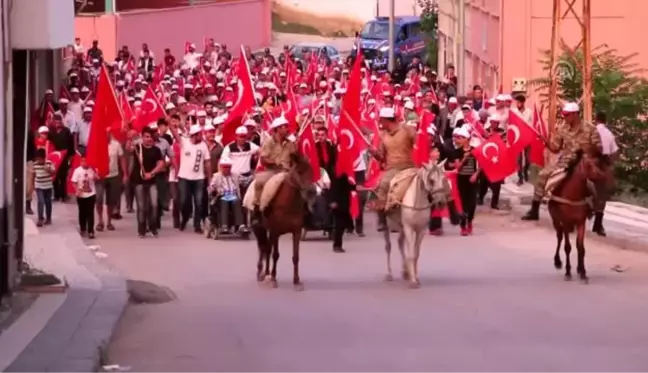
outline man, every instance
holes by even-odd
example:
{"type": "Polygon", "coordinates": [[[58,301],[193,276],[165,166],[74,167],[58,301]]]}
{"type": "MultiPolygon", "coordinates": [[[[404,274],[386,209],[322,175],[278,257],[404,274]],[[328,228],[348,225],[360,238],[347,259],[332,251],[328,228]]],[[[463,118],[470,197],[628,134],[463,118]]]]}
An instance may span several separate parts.
{"type": "Polygon", "coordinates": [[[382,74],[383,73],[387,71],[388,65],[388,61],[387,57],[385,57],[381,51],[378,51],[375,58],[372,61],[372,69],[377,72],[382,74]]]}
{"type": "Polygon", "coordinates": [[[54,180],[54,199],[62,201],[67,201],[67,177],[69,169],[69,161],[75,151],[74,137],[70,129],[63,125],[62,117],[59,111],[53,115],[53,130],[49,131],[49,140],[53,144],[56,151],[66,150],[66,156],[62,161],[56,173],[54,180]]]}
{"type": "Polygon", "coordinates": [[[195,233],[202,234],[201,221],[204,215],[203,208],[203,194],[206,189],[205,181],[210,182],[212,174],[210,162],[211,158],[209,150],[206,143],[202,139],[202,130],[199,125],[192,125],[189,130],[189,136],[180,136],[176,128],[171,128],[175,139],[179,143],[181,151],[178,175],[178,184],[182,209],[182,220],[180,226],[180,231],[184,230],[188,222],[193,208],[193,224],[195,233]]]}
{"type": "Polygon", "coordinates": [[[534,197],[531,208],[522,218],[522,220],[539,220],[539,208],[542,200],[545,196],[545,189],[546,183],[550,175],[557,169],[567,167],[574,158],[578,150],[586,150],[591,147],[601,152],[601,138],[595,127],[589,123],[583,123],[579,116],[579,106],[575,103],[566,103],[562,109],[562,113],[565,123],[558,127],[553,139],[550,142],[547,138],[540,136],[547,148],[554,153],[559,153],[559,156],[555,164],[545,166],[538,174],[534,191],[534,197]]]}
{"type": "Polygon", "coordinates": [[[74,134],[75,138],[76,147],[80,152],[85,153],[88,143],[90,129],[92,116],[92,108],[86,106],[83,110],[83,115],[81,119],[77,125],[77,132],[74,134]]]}
{"type": "MultiPolygon", "coordinates": [[[[523,183],[529,181],[529,173],[530,161],[529,157],[530,151],[530,146],[527,146],[518,156],[518,173],[517,171],[518,180],[517,185],[523,185],[523,183]]],[[[533,118],[533,113],[531,109],[525,107],[526,98],[523,94],[519,94],[515,96],[515,101],[516,107],[519,112],[521,116],[528,124],[532,124],[533,118]]]]}
{"type": "MultiPolygon", "coordinates": [[[[596,128],[601,139],[602,150],[602,154],[608,157],[610,163],[618,158],[619,149],[614,136],[607,126],[607,115],[601,111],[596,114],[596,128]]],[[[602,223],[606,204],[611,192],[611,183],[604,181],[595,183],[597,199],[596,199],[598,203],[594,206],[595,216],[592,231],[600,236],[606,236],[606,233],[602,223]]],[[[611,173],[613,168],[611,164],[607,166],[611,173]]],[[[611,176],[608,180],[613,180],[611,176]]]]}
{"type": "MultiPolygon", "coordinates": [[[[359,214],[351,226],[350,230],[355,232],[358,236],[363,237],[365,236],[364,231],[364,221],[363,217],[364,211],[364,207],[366,203],[367,193],[366,191],[360,191],[358,194],[360,206],[359,207],[359,214]]],[[[354,164],[355,177],[356,185],[363,185],[366,180],[366,171],[367,167],[366,156],[366,151],[363,151],[355,161],[354,164]]],[[[332,189],[335,190],[340,188],[343,190],[349,189],[342,183],[336,185],[337,180],[332,182],[332,189]]],[[[349,211],[348,207],[346,210],[349,211]]]]}
{"type": "Polygon", "coordinates": [[[472,105],[474,110],[479,111],[483,108],[484,105],[483,100],[483,91],[481,87],[482,86],[476,85],[473,88],[472,97],[473,101],[472,105]]]}
{"type": "Polygon", "coordinates": [[[69,91],[71,96],[68,104],[67,105],[67,109],[74,114],[75,118],[78,119],[82,117],[84,101],[81,98],[80,90],[76,87],[72,87],[69,91]]]}
{"type": "Polygon", "coordinates": [[[235,130],[236,140],[230,144],[226,145],[222,152],[222,158],[227,158],[232,162],[231,169],[232,173],[236,174],[243,178],[241,188],[241,194],[245,195],[249,182],[246,180],[250,180],[257,161],[260,148],[259,146],[249,140],[249,134],[248,129],[244,126],[240,126],[235,130]]]}
{"type": "MultiPolygon", "coordinates": [[[[105,229],[112,231],[115,229],[112,223],[112,217],[116,210],[117,206],[117,201],[121,196],[121,188],[122,182],[126,183],[128,172],[128,166],[122,145],[108,132],[109,141],[108,148],[109,166],[107,175],[96,183],[96,209],[98,220],[95,230],[101,232],[105,229]],[[104,204],[105,203],[106,218],[104,226],[104,204]],[[120,169],[123,176],[121,181],[119,177],[120,169]]],[[[85,149],[81,153],[85,153],[85,149]]]]}
{"type": "Polygon", "coordinates": [[[146,51],[142,51],[142,55],[138,62],[138,72],[143,74],[147,77],[151,75],[155,69],[155,65],[154,58],[150,54],[150,53],[147,49],[146,51]]]}
{"type": "MultiPolygon", "coordinates": [[[[499,199],[503,182],[504,181],[490,182],[484,173],[480,171],[478,179],[479,183],[478,190],[478,204],[483,206],[485,197],[489,189],[492,191],[491,203],[491,209],[495,210],[499,210],[499,199]]],[[[500,118],[495,114],[488,118],[484,126],[486,133],[486,138],[489,138],[498,136],[502,137],[505,134],[500,125],[500,118]]]]}
{"type": "Polygon", "coordinates": [[[157,209],[158,200],[156,182],[155,183],[156,176],[164,169],[164,160],[160,149],[155,145],[154,134],[155,130],[149,127],[145,127],[142,132],[142,140],[140,144],[135,145],[134,156],[135,160],[130,177],[130,182],[134,185],[137,210],[138,233],[140,238],[144,238],[148,229],[155,238],[158,234],[157,209]]]}
{"type": "Polygon", "coordinates": [[[78,129],[77,126],[77,120],[81,118],[76,117],[74,113],[68,109],[69,100],[65,98],[59,98],[59,110],[57,113],[60,115],[63,125],[69,129],[72,134],[76,133],[78,129]]]}
{"type": "Polygon", "coordinates": [[[391,180],[400,172],[406,169],[414,167],[414,163],[412,159],[412,153],[415,141],[416,131],[413,127],[407,126],[403,126],[396,121],[394,108],[382,108],[379,115],[381,124],[383,129],[381,133],[381,143],[379,149],[370,148],[368,152],[379,161],[385,164],[385,170],[379,183],[376,193],[375,209],[379,211],[384,211],[391,180]]]}
{"type": "Polygon", "coordinates": [[[261,195],[265,185],[270,178],[280,172],[289,169],[291,156],[297,153],[297,148],[296,143],[289,140],[288,137],[289,133],[288,122],[284,117],[278,117],[271,123],[270,130],[274,132],[271,137],[265,140],[260,150],[260,161],[265,170],[255,174],[255,208],[253,214],[252,224],[259,224],[261,216],[259,208],[261,195]]]}
{"type": "Polygon", "coordinates": [[[93,40],[92,45],[92,47],[88,49],[87,56],[88,54],[89,59],[93,60],[98,59],[96,60],[102,61],[103,59],[103,54],[102,50],[98,47],[98,40],[93,40]]]}
{"type": "Polygon", "coordinates": [[[404,119],[407,124],[413,123],[417,125],[418,125],[419,119],[419,117],[416,112],[414,103],[410,100],[409,100],[405,102],[404,107],[404,119]]]}
{"type": "Polygon", "coordinates": [[[219,200],[217,207],[221,233],[226,234],[230,232],[230,226],[233,226],[239,234],[244,234],[248,233],[248,229],[244,223],[244,217],[242,203],[242,193],[240,189],[241,180],[239,175],[232,172],[233,161],[226,157],[221,157],[219,165],[220,171],[213,176],[208,190],[215,195],[219,200]],[[234,220],[230,222],[230,212],[234,220]]]}

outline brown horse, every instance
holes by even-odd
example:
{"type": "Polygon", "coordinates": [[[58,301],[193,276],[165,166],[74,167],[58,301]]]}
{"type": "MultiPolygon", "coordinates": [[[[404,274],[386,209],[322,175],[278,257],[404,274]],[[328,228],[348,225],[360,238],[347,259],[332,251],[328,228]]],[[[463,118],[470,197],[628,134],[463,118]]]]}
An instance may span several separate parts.
{"type": "Polygon", "coordinates": [[[293,276],[293,283],[296,290],[304,290],[299,274],[299,261],[300,241],[304,224],[304,206],[306,199],[303,192],[311,186],[312,170],[308,161],[300,155],[294,154],[291,158],[291,167],[286,178],[279,187],[275,196],[263,212],[261,223],[253,227],[253,231],[257,240],[259,255],[257,267],[257,280],[261,282],[268,279],[272,287],[277,287],[277,265],[279,258],[279,237],[284,234],[292,233],[293,253],[292,260],[294,269],[293,276]],[[270,271],[270,261],[271,255],[273,262],[270,271]]]}
{"type": "Polygon", "coordinates": [[[564,249],[566,257],[565,272],[565,280],[571,280],[571,264],[570,260],[571,246],[569,235],[576,227],[577,235],[576,242],[578,258],[577,272],[581,281],[587,283],[588,279],[584,263],[585,251],[584,241],[586,221],[590,215],[591,209],[587,199],[590,194],[590,188],[587,182],[601,182],[606,176],[604,169],[607,165],[605,157],[599,154],[586,154],[582,151],[578,151],[574,160],[567,166],[567,174],[564,179],[554,190],[547,205],[556,232],[557,244],[554,260],[554,267],[559,270],[563,267],[560,255],[560,248],[564,237],[565,241],[564,249]]]}

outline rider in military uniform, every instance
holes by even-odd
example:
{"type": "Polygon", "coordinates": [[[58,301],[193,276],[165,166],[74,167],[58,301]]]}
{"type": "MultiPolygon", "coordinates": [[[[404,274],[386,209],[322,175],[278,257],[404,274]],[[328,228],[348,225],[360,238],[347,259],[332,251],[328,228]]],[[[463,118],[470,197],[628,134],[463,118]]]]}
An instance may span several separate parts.
{"type": "Polygon", "coordinates": [[[383,130],[380,135],[381,137],[381,144],[379,149],[370,149],[369,152],[379,161],[385,164],[385,171],[376,190],[376,195],[375,208],[379,211],[384,210],[391,180],[401,171],[415,166],[412,157],[412,153],[415,141],[416,132],[415,128],[403,125],[396,121],[394,109],[386,107],[380,110],[380,120],[383,130]]]}
{"type": "Polygon", "coordinates": [[[549,177],[555,170],[567,167],[571,161],[573,161],[578,150],[586,151],[591,147],[595,147],[600,152],[602,148],[600,136],[595,126],[589,123],[583,123],[579,116],[579,106],[575,103],[568,103],[563,106],[562,112],[565,123],[558,127],[551,141],[543,137],[542,138],[546,146],[551,152],[560,154],[555,164],[546,165],[544,169],[539,172],[534,189],[534,197],[531,208],[522,218],[524,220],[539,220],[539,209],[541,202],[545,195],[545,189],[546,183],[549,177]]]}
{"type": "Polygon", "coordinates": [[[289,133],[288,122],[284,117],[278,117],[271,124],[270,129],[274,131],[272,136],[264,141],[260,151],[260,161],[265,170],[256,173],[255,178],[255,200],[254,202],[255,208],[253,213],[252,224],[258,224],[260,221],[260,213],[259,208],[261,195],[265,185],[270,178],[275,175],[290,168],[290,163],[291,155],[297,153],[298,150],[295,142],[288,140],[289,133]]]}

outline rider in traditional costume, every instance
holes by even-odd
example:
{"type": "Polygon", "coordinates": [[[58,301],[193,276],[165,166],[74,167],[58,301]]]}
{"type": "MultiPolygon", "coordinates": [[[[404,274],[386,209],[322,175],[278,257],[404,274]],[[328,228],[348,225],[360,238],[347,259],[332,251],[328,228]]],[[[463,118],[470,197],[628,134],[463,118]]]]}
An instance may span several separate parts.
{"type": "Polygon", "coordinates": [[[531,208],[522,218],[524,220],[539,220],[539,208],[542,200],[545,196],[545,189],[547,181],[551,174],[560,169],[565,168],[574,160],[578,150],[586,151],[590,148],[593,147],[601,151],[602,147],[600,136],[595,126],[590,123],[583,123],[579,116],[579,106],[575,103],[567,103],[562,107],[562,112],[565,122],[557,128],[556,132],[551,140],[541,137],[547,148],[553,153],[559,154],[556,162],[552,164],[547,165],[539,172],[534,189],[534,197],[531,208]]]}
{"type": "Polygon", "coordinates": [[[297,153],[298,150],[295,142],[288,140],[289,133],[288,122],[284,117],[278,117],[272,123],[269,129],[273,131],[272,136],[264,141],[260,150],[260,161],[263,167],[263,171],[257,172],[255,176],[255,199],[254,204],[255,206],[252,219],[253,224],[258,224],[260,220],[260,212],[259,208],[261,195],[264,187],[268,180],[273,176],[281,172],[289,169],[290,163],[291,155],[297,153]]]}
{"type": "Polygon", "coordinates": [[[385,169],[376,191],[376,199],[374,206],[377,211],[384,211],[391,180],[400,172],[409,168],[415,167],[412,156],[416,133],[416,128],[404,125],[396,121],[395,112],[393,108],[385,107],[380,110],[380,122],[382,126],[380,149],[369,149],[370,154],[385,165],[385,169]]]}

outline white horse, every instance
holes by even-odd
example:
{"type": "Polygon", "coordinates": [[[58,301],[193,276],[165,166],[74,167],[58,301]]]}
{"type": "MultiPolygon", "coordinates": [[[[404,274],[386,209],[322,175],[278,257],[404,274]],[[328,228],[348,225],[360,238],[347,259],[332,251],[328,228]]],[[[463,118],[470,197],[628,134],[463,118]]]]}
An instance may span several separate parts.
{"type": "Polygon", "coordinates": [[[408,280],[411,288],[418,288],[420,284],[418,274],[418,262],[422,240],[427,230],[432,206],[442,206],[447,199],[449,185],[446,178],[443,163],[427,165],[419,169],[406,190],[400,206],[391,210],[387,214],[387,228],[383,231],[385,242],[385,248],[387,256],[387,270],[386,281],[393,281],[391,265],[391,245],[390,232],[394,230],[399,232],[398,239],[399,248],[402,258],[402,278],[408,280]]]}

